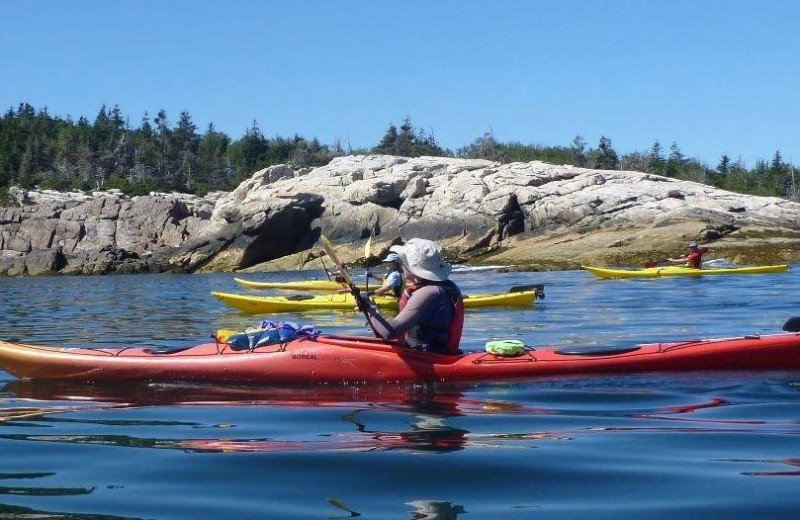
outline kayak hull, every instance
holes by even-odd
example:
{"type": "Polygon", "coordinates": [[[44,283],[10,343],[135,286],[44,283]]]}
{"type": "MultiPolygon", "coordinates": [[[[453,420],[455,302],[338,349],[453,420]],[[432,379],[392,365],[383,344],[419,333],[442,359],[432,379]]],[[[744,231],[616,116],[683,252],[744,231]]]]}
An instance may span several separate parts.
{"type": "Polygon", "coordinates": [[[513,380],[579,374],[615,374],[658,371],[732,370],[800,370],[800,333],[782,333],[770,335],[635,345],[627,348],[568,352],[555,347],[537,347],[517,357],[505,357],[479,352],[456,356],[435,354],[399,347],[393,342],[364,337],[322,336],[315,339],[301,338],[285,344],[260,347],[252,351],[232,351],[228,345],[209,343],[170,352],[139,347],[102,348],[44,347],[0,341],[0,368],[21,379],[41,379],[92,382],[115,381],[179,381],[270,384],[423,382],[428,381],[452,382],[513,380]]]}
{"type": "MultiPolygon", "coordinates": [[[[256,296],[216,292],[211,292],[213,296],[229,306],[246,313],[255,314],[287,312],[298,312],[318,310],[354,310],[356,306],[354,297],[350,293],[312,296],[308,295],[299,295],[294,297],[272,296],[256,296]]],[[[465,308],[495,307],[500,306],[525,307],[532,306],[536,298],[542,296],[542,290],[533,290],[502,293],[465,296],[464,301],[465,308]]],[[[379,308],[394,310],[398,309],[398,299],[391,297],[373,296],[373,300],[379,308]]]]}
{"type": "Polygon", "coordinates": [[[786,272],[789,265],[772,265],[770,266],[758,266],[727,268],[711,268],[697,269],[680,266],[669,266],[630,270],[605,268],[589,266],[581,266],[581,268],[603,279],[640,278],[649,278],[683,276],[729,275],[738,274],[761,274],[786,272]]]}

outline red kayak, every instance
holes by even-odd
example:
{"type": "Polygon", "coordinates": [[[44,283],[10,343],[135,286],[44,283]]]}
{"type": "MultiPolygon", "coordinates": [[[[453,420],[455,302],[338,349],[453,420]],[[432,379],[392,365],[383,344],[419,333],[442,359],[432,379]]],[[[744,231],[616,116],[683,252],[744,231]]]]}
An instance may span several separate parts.
{"type": "Polygon", "coordinates": [[[232,350],[229,344],[211,343],[175,350],[135,347],[91,349],[87,348],[34,346],[0,341],[0,368],[21,379],[54,379],[92,382],[144,380],[281,384],[428,381],[493,381],[577,374],[602,374],[656,371],[800,369],[800,328],[796,317],[783,328],[791,332],[776,334],[634,345],[625,347],[534,347],[517,356],[500,356],[483,352],[454,355],[433,354],[400,347],[395,343],[366,337],[328,336],[295,339],[287,343],[268,345],[249,350],[232,350]]]}

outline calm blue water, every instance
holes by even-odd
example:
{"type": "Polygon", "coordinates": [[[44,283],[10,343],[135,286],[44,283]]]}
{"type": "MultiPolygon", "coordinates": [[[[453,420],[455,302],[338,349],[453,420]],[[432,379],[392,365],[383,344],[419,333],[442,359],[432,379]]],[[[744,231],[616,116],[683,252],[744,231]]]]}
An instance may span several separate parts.
{"type": "MultiPolygon", "coordinates": [[[[314,519],[349,518],[357,512],[363,519],[705,519],[796,518],[800,500],[800,372],[656,374],[557,378],[529,382],[450,386],[255,388],[152,384],[98,387],[20,382],[0,370],[0,518],[314,519]]],[[[601,281],[584,272],[454,274],[465,292],[501,291],[513,284],[546,283],[547,298],[528,310],[491,309],[468,313],[464,349],[480,349],[488,339],[519,338],[530,344],[612,344],[775,332],[787,317],[800,314],[800,269],[786,274],[631,281],[601,281]]],[[[207,294],[212,290],[238,290],[229,274],[0,279],[0,337],[35,343],[128,341],[173,345],[204,341],[215,328],[241,328],[258,320],[231,312],[207,294]]],[[[351,312],[279,316],[335,333],[364,333],[363,320],[351,312]]],[[[250,276],[256,279],[291,279],[286,275],[250,276]]]]}

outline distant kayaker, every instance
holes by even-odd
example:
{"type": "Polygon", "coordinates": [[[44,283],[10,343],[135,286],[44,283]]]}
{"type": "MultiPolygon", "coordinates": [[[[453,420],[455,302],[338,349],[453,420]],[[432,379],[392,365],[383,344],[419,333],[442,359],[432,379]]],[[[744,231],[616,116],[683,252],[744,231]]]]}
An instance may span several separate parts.
{"type": "Polygon", "coordinates": [[[388,272],[385,276],[381,278],[371,274],[367,275],[373,278],[382,279],[382,283],[381,287],[375,290],[372,294],[377,295],[386,295],[393,296],[397,298],[401,297],[403,290],[403,272],[401,259],[397,253],[391,252],[381,262],[386,263],[388,272]]]}
{"type": "Polygon", "coordinates": [[[689,254],[676,258],[671,258],[667,261],[674,264],[683,264],[687,267],[698,269],[702,269],[702,257],[708,250],[708,248],[699,247],[696,242],[691,242],[689,245],[689,254]]]}
{"type": "Polygon", "coordinates": [[[357,301],[360,310],[365,313],[376,335],[384,339],[400,338],[406,347],[446,354],[457,354],[462,333],[464,317],[464,307],[462,295],[457,285],[448,279],[452,269],[451,265],[443,260],[441,245],[427,239],[412,238],[402,246],[392,246],[390,250],[398,255],[407,285],[400,298],[398,315],[393,319],[386,318],[372,305],[367,296],[362,294],[357,301]]]}
{"type": "MultiPolygon", "coordinates": [[[[345,284],[345,279],[340,270],[335,268],[330,270],[326,269],[327,277],[338,283],[345,284]]],[[[344,264],[341,268],[347,270],[347,264],[344,264]]]]}

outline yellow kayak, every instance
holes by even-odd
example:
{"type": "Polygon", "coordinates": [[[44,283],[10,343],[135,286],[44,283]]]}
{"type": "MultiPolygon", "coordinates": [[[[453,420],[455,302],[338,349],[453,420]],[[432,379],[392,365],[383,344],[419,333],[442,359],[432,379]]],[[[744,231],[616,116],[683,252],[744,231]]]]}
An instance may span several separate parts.
{"type": "MultiPolygon", "coordinates": [[[[286,297],[280,296],[255,296],[216,292],[211,292],[213,296],[229,306],[248,313],[298,312],[316,310],[355,310],[355,298],[350,294],[310,295],[299,294],[286,297]]],[[[465,308],[471,308],[501,306],[514,306],[518,307],[531,306],[536,298],[544,298],[543,287],[538,286],[528,290],[517,290],[513,292],[464,296],[464,302],[465,308]]],[[[372,300],[381,308],[388,309],[398,309],[398,299],[385,296],[373,296],[372,300]]]]}
{"type": "Polygon", "coordinates": [[[646,278],[680,276],[726,275],[727,274],[751,274],[774,273],[784,272],[788,270],[788,265],[760,266],[698,269],[681,266],[668,266],[629,270],[621,269],[615,269],[587,266],[580,266],[585,270],[601,278],[608,279],[633,278],[646,278]]]}

